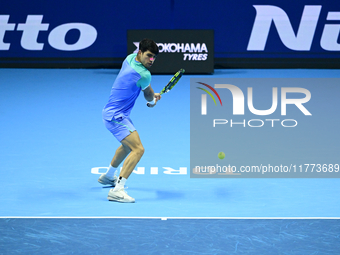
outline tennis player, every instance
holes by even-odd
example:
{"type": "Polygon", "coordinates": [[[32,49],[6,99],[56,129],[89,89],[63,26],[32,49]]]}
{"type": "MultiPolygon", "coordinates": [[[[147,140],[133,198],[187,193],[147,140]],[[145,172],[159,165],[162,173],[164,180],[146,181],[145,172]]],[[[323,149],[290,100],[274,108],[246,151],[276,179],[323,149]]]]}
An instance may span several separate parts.
{"type": "Polygon", "coordinates": [[[122,202],[135,202],[135,199],[128,195],[124,189],[124,185],[137,164],[140,160],[144,152],[144,148],[141,142],[139,135],[132,122],[129,116],[137,98],[142,90],[146,100],[154,107],[161,97],[159,93],[155,93],[151,86],[151,74],[148,69],[152,66],[159,52],[158,46],[153,40],[147,39],[143,39],[139,44],[139,49],[138,53],[131,54],[127,56],[123,63],[120,71],[112,87],[108,102],[103,110],[103,120],[106,127],[116,138],[121,144],[117,150],[106,173],[101,175],[98,182],[104,185],[110,185],[115,186],[108,192],[108,200],[122,202]],[[122,169],[118,177],[116,176],[117,168],[124,161],[122,169]]]}

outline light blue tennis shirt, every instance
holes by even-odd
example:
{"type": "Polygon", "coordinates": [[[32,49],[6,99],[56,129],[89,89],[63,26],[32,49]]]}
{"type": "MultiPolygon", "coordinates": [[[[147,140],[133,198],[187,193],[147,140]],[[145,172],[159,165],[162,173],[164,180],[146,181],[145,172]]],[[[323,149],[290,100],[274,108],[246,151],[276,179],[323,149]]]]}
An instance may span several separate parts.
{"type": "Polygon", "coordinates": [[[139,62],[135,59],[137,55],[136,53],[127,56],[122,65],[122,67],[112,87],[109,99],[106,105],[103,110],[103,119],[110,121],[114,118],[117,119],[121,117],[129,117],[131,111],[140,93],[140,91],[146,89],[150,85],[151,79],[151,75],[150,71],[146,68],[139,62]]]}

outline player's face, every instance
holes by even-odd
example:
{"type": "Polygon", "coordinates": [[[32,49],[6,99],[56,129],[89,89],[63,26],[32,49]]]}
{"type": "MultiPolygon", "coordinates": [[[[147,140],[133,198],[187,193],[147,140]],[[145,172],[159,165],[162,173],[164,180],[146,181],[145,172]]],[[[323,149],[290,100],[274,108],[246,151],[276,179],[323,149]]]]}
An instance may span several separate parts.
{"type": "Polygon", "coordinates": [[[140,62],[148,69],[152,66],[157,56],[148,50],[144,52],[142,52],[139,50],[137,58],[138,61],[140,62]]]}

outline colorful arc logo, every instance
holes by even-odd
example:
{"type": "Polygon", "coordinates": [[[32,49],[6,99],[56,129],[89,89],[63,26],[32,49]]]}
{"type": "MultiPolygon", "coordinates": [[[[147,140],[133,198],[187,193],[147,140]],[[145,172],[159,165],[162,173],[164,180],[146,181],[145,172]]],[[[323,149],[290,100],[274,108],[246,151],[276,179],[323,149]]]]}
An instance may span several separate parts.
{"type": "MultiPolygon", "coordinates": [[[[201,82],[197,82],[200,84],[205,86],[210,89],[210,90],[214,92],[214,93],[217,97],[218,98],[221,105],[222,107],[222,102],[220,97],[216,90],[211,86],[207,84],[201,82]]],[[[216,101],[214,97],[211,92],[206,89],[198,87],[197,88],[202,90],[206,92],[213,100],[215,104],[216,105],[217,105],[216,101]]]]}

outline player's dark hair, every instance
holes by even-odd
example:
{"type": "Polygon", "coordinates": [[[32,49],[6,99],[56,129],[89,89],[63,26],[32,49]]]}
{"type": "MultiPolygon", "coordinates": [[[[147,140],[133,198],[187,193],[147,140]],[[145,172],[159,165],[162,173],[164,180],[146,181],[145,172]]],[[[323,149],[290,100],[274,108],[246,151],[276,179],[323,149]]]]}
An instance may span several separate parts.
{"type": "Polygon", "coordinates": [[[153,54],[158,55],[159,51],[157,44],[153,41],[154,40],[149,39],[146,38],[141,41],[140,40],[139,47],[139,51],[140,49],[142,53],[148,50],[153,53],[153,54]]]}

